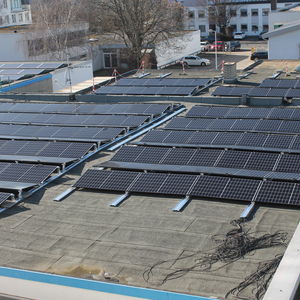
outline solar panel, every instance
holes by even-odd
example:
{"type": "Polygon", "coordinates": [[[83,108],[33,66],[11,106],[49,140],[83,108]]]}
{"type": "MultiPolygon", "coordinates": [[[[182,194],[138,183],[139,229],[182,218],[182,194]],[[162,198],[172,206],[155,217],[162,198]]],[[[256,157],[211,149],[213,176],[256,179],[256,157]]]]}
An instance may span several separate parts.
{"type": "Polygon", "coordinates": [[[280,80],[279,81],[278,88],[294,88],[295,84],[297,83],[297,79],[282,79],[280,80]]]}
{"type": "Polygon", "coordinates": [[[129,189],[129,191],[133,192],[152,193],[158,193],[159,189],[160,189],[167,178],[169,174],[159,173],[142,173],[139,177],[129,189]]]}
{"type": "Polygon", "coordinates": [[[243,131],[246,130],[253,130],[257,124],[258,124],[259,120],[249,119],[245,119],[247,120],[236,120],[236,122],[232,125],[231,130],[243,131]]]}
{"type": "Polygon", "coordinates": [[[259,86],[259,87],[263,87],[268,88],[278,87],[280,80],[272,79],[264,79],[260,85],[259,86]]]}
{"type": "Polygon", "coordinates": [[[268,116],[270,113],[271,109],[269,108],[251,108],[247,116],[249,118],[268,118],[268,116]]]}
{"type": "Polygon", "coordinates": [[[294,138],[294,136],[288,135],[268,135],[268,136],[264,144],[263,143],[263,147],[268,148],[283,148],[288,149],[290,146],[294,138]]]}
{"type": "Polygon", "coordinates": [[[243,135],[242,133],[234,132],[220,132],[212,142],[213,145],[235,145],[242,136],[243,135]]]}
{"type": "Polygon", "coordinates": [[[167,129],[183,129],[187,127],[187,126],[191,121],[191,119],[179,117],[175,117],[177,118],[173,118],[165,127],[167,129]]]}
{"type": "Polygon", "coordinates": [[[298,120],[300,120],[300,109],[294,109],[294,111],[291,117],[291,119],[298,120]]]}
{"type": "Polygon", "coordinates": [[[221,195],[220,197],[222,198],[234,200],[252,201],[253,198],[255,194],[260,183],[260,181],[259,180],[255,180],[238,178],[231,178],[225,189],[221,195]]]}
{"type": "Polygon", "coordinates": [[[1,192],[0,193],[0,204],[4,203],[6,201],[12,197],[12,194],[1,192]]]}
{"type": "Polygon", "coordinates": [[[282,121],[282,123],[278,131],[282,132],[293,133],[300,133],[300,121],[282,121]]]}
{"type": "Polygon", "coordinates": [[[220,86],[216,88],[212,93],[213,96],[230,96],[231,94],[232,89],[233,91],[233,87],[229,86],[220,86]]]}
{"type": "Polygon", "coordinates": [[[291,109],[273,108],[270,113],[269,116],[269,118],[280,119],[287,119],[291,118],[292,115],[294,111],[294,109],[291,109]]]}
{"type": "Polygon", "coordinates": [[[287,94],[288,90],[289,89],[279,88],[271,88],[269,92],[268,92],[266,96],[269,97],[283,97],[287,94]]]}
{"type": "Polygon", "coordinates": [[[256,152],[252,152],[244,168],[248,169],[261,170],[268,170],[272,171],[273,167],[274,167],[279,155],[278,153],[274,153],[256,152]]]}
{"type": "MultiPolygon", "coordinates": [[[[203,130],[208,128],[215,120],[216,119],[202,119],[198,118],[196,119],[191,119],[190,123],[186,126],[187,129],[194,130],[203,130]]],[[[187,117],[186,119],[188,119],[187,117]]]]}
{"type": "Polygon", "coordinates": [[[60,157],[71,158],[80,158],[82,157],[90,151],[94,146],[94,144],[90,143],[71,143],[69,147],[60,154],[60,157]]]}
{"type": "Polygon", "coordinates": [[[111,174],[111,172],[109,171],[97,170],[89,169],[84,173],[74,185],[76,187],[81,188],[96,189],[100,189],[100,188],[104,181],[108,179],[111,174]]]}
{"type": "Polygon", "coordinates": [[[247,116],[249,113],[251,109],[249,108],[233,108],[228,112],[227,117],[230,118],[243,118],[247,117],[247,116]]]}
{"type": "Polygon", "coordinates": [[[141,141],[144,142],[151,142],[162,143],[163,141],[170,133],[169,131],[159,130],[151,130],[143,137],[141,141]]]}
{"type": "Polygon", "coordinates": [[[111,160],[115,161],[119,161],[132,162],[141,154],[144,149],[144,147],[137,147],[127,146],[123,146],[113,157],[111,160]]]}
{"type": "Polygon", "coordinates": [[[295,187],[292,195],[289,200],[288,204],[293,205],[300,205],[300,186],[299,184],[295,184],[295,187]]]}
{"type": "Polygon", "coordinates": [[[169,135],[163,140],[163,143],[174,143],[179,144],[186,143],[193,134],[193,132],[185,131],[171,131],[169,135]]]}
{"type": "Polygon", "coordinates": [[[225,117],[226,115],[230,110],[230,108],[226,107],[211,107],[209,111],[206,114],[207,117],[225,117]]]}
{"type": "MultiPolygon", "coordinates": [[[[9,166],[0,173],[0,181],[10,181],[17,182],[25,173],[31,169],[33,165],[29,164],[10,164],[9,166]]],[[[23,182],[30,182],[25,177],[23,182]]]]}
{"type": "Polygon", "coordinates": [[[287,90],[287,92],[285,96],[288,97],[299,98],[300,96],[300,88],[296,88],[298,89],[291,89],[287,90]]]}
{"type": "Polygon", "coordinates": [[[117,191],[126,191],[130,185],[137,176],[137,173],[133,172],[119,171],[112,171],[111,174],[108,179],[104,181],[101,187],[102,190],[117,191]]]}
{"type": "MultiPolygon", "coordinates": [[[[21,182],[35,183],[38,184],[43,182],[50,177],[52,173],[56,170],[57,167],[55,166],[39,165],[33,165],[31,169],[26,172],[16,181],[21,182]]],[[[1,173],[0,175],[1,177],[1,173]]]]}
{"type": "Polygon", "coordinates": [[[128,116],[120,125],[128,127],[137,127],[141,125],[147,121],[148,117],[142,116],[128,116]]]}
{"type": "Polygon", "coordinates": [[[280,204],[289,204],[289,201],[291,197],[295,184],[293,183],[286,182],[268,181],[264,181],[259,191],[255,200],[257,202],[267,203],[280,204]]]}
{"type": "Polygon", "coordinates": [[[59,157],[61,153],[67,149],[70,145],[70,143],[60,142],[58,143],[49,143],[39,154],[40,156],[53,157],[59,157]]]}
{"type": "Polygon", "coordinates": [[[150,163],[154,164],[158,164],[169,151],[170,150],[169,148],[155,147],[142,147],[144,148],[142,154],[135,159],[134,162],[150,163]]]}
{"type": "Polygon", "coordinates": [[[210,107],[206,106],[196,106],[198,105],[194,106],[190,109],[186,115],[188,117],[201,117],[205,116],[205,115],[210,109],[210,107]]]}
{"type": "Polygon", "coordinates": [[[297,136],[293,142],[291,146],[291,149],[295,149],[300,150],[300,136],[297,136]]]}
{"type": "Polygon", "coordinates": [[[208,176],[200,176],[197,182],[190,193],[191,196],[202,197],[216,198],[220,198],[223,192],[223,191],[227,184],[230,179],[228,177],[208,176]]]}
{"type": "Polygon", "coordinates": [[[283,154],[276,168],[276,171],[280,172],[295,173],[299,173],[300,167],[300,155],[292,154],[283,154]]]}
{"type": "Polygon", "coordinates": [[[188,163],[188,165],[195,166],[214,166],[215,163],[223,151],[218,149],[198,149],[195,153],[191,158],[188,163]]]}
{"type": "Polygon", "coordinates": [[[258,124],[255,126],[255,130],[260,131],[274,132],[278,132],[279,128],[283,121],[279,120],[259,120],[258,124]]]}
{"type": "Polygon", "coordinates": [[[27,142],[21,141],[9,141],[2,145],[2,146],[0,150],[0,154],[3,155],[13,155],[17,153],[27,142]]]}
{"type": "MultiPolygon", "coordinates": [[[[16,153],[17,154],[18,154],[26,156],[33,156],[38,155],[41,150],[49,144],[49,142],[43,141],[30,141],[28,142],[24,141],[24,145],[21,149],[20,147],[16,153]]],[[[1,150],[3,149],[0,149],[0,153],[3,154],[1,150]]]]}
{"type": "Polygon", "coordinates": [[[256,87],[258,88],[253,88],[249,91],[248,95],[254,97],[266,97],[270,90],[269,88],[262,88],[256,87]]]}
{"type": "Polygon", "coordinates": [[[197,145],[207,145],[211,144],[213,140],[214,140],[218,133],[214,132],[193,132],[192,135],[187,142],[188,144],[197,145]]]}
{"type": "Polygon", "coordinates": [[[168,153],[161,163],[171,165],[186,165],[196,151],[195,149],[183,148],[172,148],[168,153]]]}
{"type": "Polygon", "coordinates": [[[190,189],[191,186],[195,181],[197,177],[195,175],[177,174],[169,174],[169,175],[160,188],[159,187],[158,193],[170,195],[186,195],[190,189]]]}
{"type": "Polygon", "coordinates": [[[167,104],[151,104],[144,112],[144,113],[149,114],[155,115],[160,114],[164,112],[168,109],[169,109],[170,105],[169,104],[165,105],[167,104]]]}
{"type": "Polygon", "coordinates": [[[244,168],[251,154],[251,152],[247,151],[229,150],[227,152],[226,150],[217,164],[218,167],[233,168],[244,168]]]}
{"type": "Polygon", "coordinates": [[[230,130],[230,129],[236,121],[237,120],[231,119],[216,119],[215,121],[208,125],[210,126],[206,127],[211,130],[230,130]]]}

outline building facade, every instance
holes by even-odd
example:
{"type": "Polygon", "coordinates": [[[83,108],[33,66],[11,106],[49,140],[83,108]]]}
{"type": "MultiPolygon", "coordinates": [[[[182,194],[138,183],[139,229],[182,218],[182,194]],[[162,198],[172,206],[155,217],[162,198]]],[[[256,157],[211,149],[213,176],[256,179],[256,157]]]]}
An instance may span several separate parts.
{"type": "Polygon", "coordinates": [[[32,22],[30,5],[28,0],[0,0],[0,28],[3,27],[15,26],[31,24],[32,22]]]}
{"type": "MultiPolygon", "coordinates": [[[[229,25],[232,32],[237,32],[242,31],[248,36],[257,36],[262,32],[269,31],[269,19],[268,17],[271,10],[271,5],[269,0],[238,0],[234,1],[230,1],[224,2],[227,10],[230,10],[230,16],[228,19],[229,25]]],[[[221,1],[207,0],[179,0],[186,9],[185,29],[190,30],[201,30],[201,37],[207,37],[209,34],[209,29],[211,29],[219,31],[219,28],[215,26],[213,21],[209,18],[209,9],[217,3],[221,1]]],[[[278,9],[284,8],[300,2],[298,1],[278,0],[277,5],[278,9]]]]}

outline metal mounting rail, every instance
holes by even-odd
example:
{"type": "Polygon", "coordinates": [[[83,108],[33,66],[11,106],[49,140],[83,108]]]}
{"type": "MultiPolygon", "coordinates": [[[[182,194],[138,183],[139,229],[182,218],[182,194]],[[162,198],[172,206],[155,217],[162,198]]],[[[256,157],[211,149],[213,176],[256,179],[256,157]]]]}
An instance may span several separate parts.
{"type": "MultiPolygon", "coordinates": [[[[61,177],[71,170],[87,160],[94,155],[111,147],[117,144],[119,147],[127,142],[129,137],[130,137],[134,134],[134,138],[136,138],[149,130],[158,126],[170,119],[170,118],[179,114],[186,109],[182,104],[174,112],[170,113],[166,113],[159,117],[155,118],[150,122],[133,131],[110,142],[101,146],[94,151],[87,154],[80,160],[68,166],[57,175],[53,176],[36,188],[30,191],[24,196],[20,196],[10,207],[6,207],[0,208],[0,213],[1,213],[14,206],[22,202],[27,198],[42,189],[46,186],[51,183],[55,180],[61,177]]],[[[60,193],[55,199],[61,195],[60,193]]]]}
{"type": "Polygon", "coordinates": [[[119,206],[122,202],[126,200],[130,195],[127,191],[126,193],[120,196],[113,201],[110,205],[110,206],[115,207],[119,206]]]}
{"type": "Polygon", "coordinates": [[[249,217],[255,206],[255,202],[253,202],[255,201],[251,202],[251,204],[246,207],[240,216],[240,218],[245,219],[247,219],[249,217]]]}
{"type": "Polygon", "coordinates": [[[172,210],[175,212],[179,212],[191,201],[190,196],[186,196],[184,199],[180,200],[180,201],[172,210]]]}

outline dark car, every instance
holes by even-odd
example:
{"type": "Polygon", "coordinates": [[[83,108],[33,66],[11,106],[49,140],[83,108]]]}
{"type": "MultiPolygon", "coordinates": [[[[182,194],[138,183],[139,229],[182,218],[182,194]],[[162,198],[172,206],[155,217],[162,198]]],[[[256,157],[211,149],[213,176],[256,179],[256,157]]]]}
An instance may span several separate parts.
{"type": "Polygon", "coordinates": [[[230,41],[226,43],[226,50],[229,51],[236,51],[241,49],[241,45],[239,41],[230,41]]]}
{"type": "Polygon", "coordinates": [[[256,51],[258,52],[253,52],[251,55],[250,59],[252,60],[261,59],[268,59],[268,52],[266,51],[256,51]]]}

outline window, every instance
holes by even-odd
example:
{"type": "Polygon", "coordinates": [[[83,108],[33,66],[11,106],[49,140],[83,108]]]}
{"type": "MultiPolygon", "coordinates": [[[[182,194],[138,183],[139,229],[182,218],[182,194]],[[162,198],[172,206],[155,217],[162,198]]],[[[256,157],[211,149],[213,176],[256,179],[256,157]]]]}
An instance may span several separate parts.
{"type": "Polygon", "coordinates": [[[248,29],[248,25],[246,24],[241,24],[241,30],[243,31],[247,31],[248,29]]]}
{"type": "Polygon", "coordinates": [[[263,31],[269,31],[269,26],[267,25],[263,25],[263,31]]]}
{"type": "Polygon", "coordinates": [[[14,14],[10,15],[12,16],[12,23],[16,23],[16,15],[14,14]]]}
{"type": "Polygon", "coordinates": [[[253,32],[257,32],[258,30],[258,26],[256,25],[252,25],[252,30],[253,32]]]}
{"type": "Polygon", "coordinates": [[[252,9],[251,11],[251,15],[254,16],[258,16],[258,9],[252,9]]]}
{"type": "Polygon", "coordinates": [[[200,33],[206,32],[206,26],[204,25],[199,25],[199,30],[202,32],[200,33]]]}
{"type": "Polygon", "coordinates": [[[7,0],[3,0],[3,6],[4,8],[8,8],[7,4],[7,0]]]}
{"type": "Polygon", "coordinates": [[[269,9],[263,9],[262,12],[263,17],[264,16],[268,16],[269,14],[269,9]]]}
{"type": "Polygon", "coordinates": [[[230,26],[233,32],[236,32],[237,30],[237,25],[235,24],[233,24],[230,26]]]}
{"type": "Polygon", "coordinates": [[[27,11],[25,14],[25,20],[28,21],[29,21],[29,13],[27,11]]]}
{"type": "Polygon", "coordinates": [[[248,9],[241,9],[240,12],[240,16],[242,17],[246,17],[248,15],[247,10],[248,9]]]}
{"type": "Polygon", "coordinates": [[[237,12],[236,9],[230,9],[230,16],[232,17],[236,17],[237,16],[237,12]]]}
{"type": "Polygon", "coordinates": [[[194,11],[189,11],[188,14],[189,19],[190,18],[194,18],[194,11]]]}
{"type": "Polygon", "coordinates": [[[0,17],[0,25],[4,24],[3,23],[3,20],[1,16],[0,17]]]}
{"type": "Polygon", "coordinates": [[[8,15],[6,16],[5,17],[5,22],[6,24],[10,24],[10,22],[9,15],[8,15]]]}
{"type": "Polygon", "coordinates": [[[205,11],[203,10],[198,10],[198,17],[200,18],[204,18],[205,16],[205,11]]]}
{"type": "Polygon", "coordinates": [[[19,22],[23,22],[23,14],[19,14],[18,16],[18,20],[19,22]]]}
{"type": "Polygon", "coordinates": [[[19,0],[11,0],[11,5],[12,9],[16,9],[21,8],[21,1],[19,0]]]}

